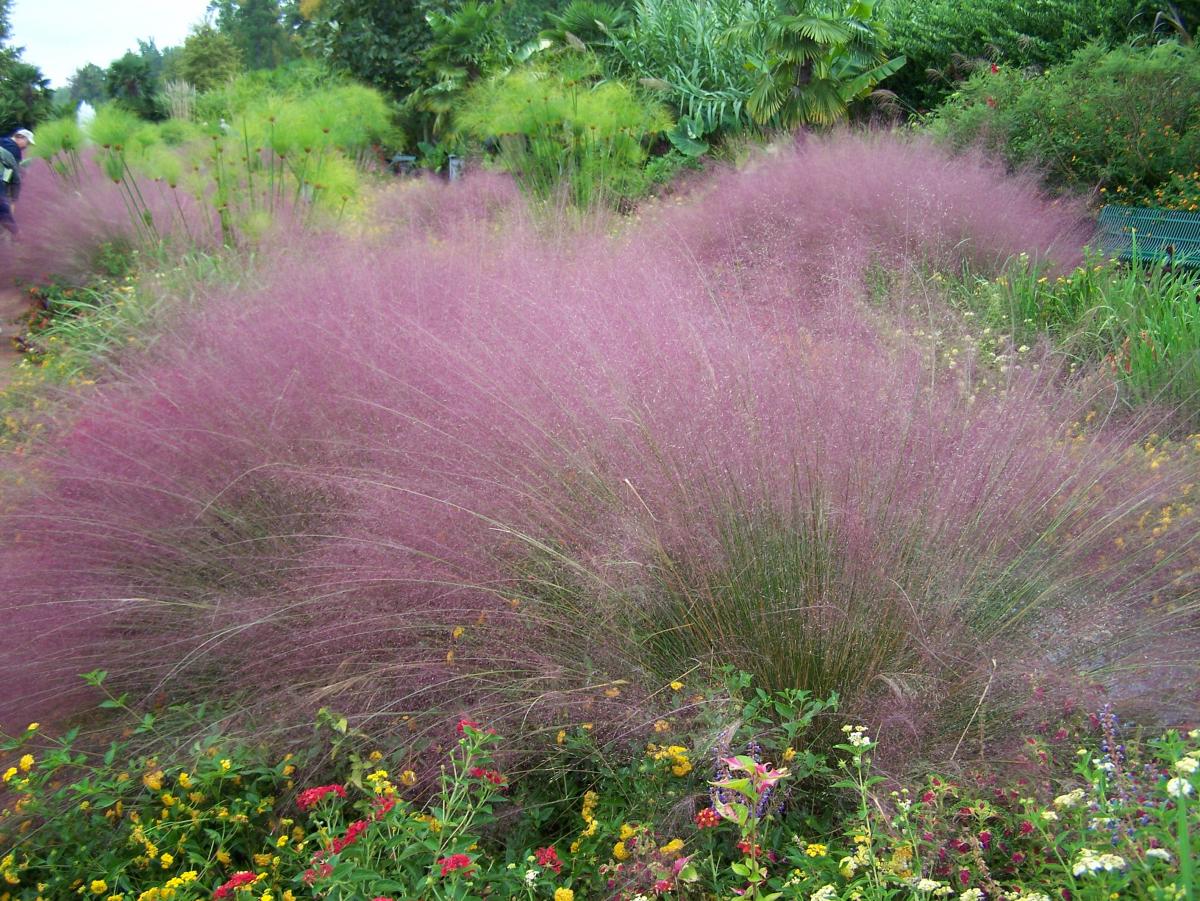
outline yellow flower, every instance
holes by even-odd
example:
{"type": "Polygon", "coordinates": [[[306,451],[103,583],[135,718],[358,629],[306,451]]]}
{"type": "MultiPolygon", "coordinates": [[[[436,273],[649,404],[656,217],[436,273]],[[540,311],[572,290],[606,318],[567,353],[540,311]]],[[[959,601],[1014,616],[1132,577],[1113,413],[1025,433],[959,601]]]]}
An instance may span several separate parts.
{"type": "Polygon", "coordinates": [[[22,772],[29,772],[35,761],[33,755],[29,754],[24,754],[19,761],[19,767],[22,772]]]}
{"type": "Polygon", "coordinates": [[[4,783],[10,782],[18,773],[17,767],[9,767],[5,772],[2,778],[4,783]]]}
{"type": "Polygon", "coordinates": [[[559,730],[556,737],[556,743],[560,745],[564,744],[566,737],[566,730],[559,730]]]}
{"type": "Polygon", "coordinates": [[[284,834],[279,836],[275,843],[276,848],[281,848],[285,846],[288,842],[288,835],[284,834]]]}
{"type": "Polygon", "coordinates": [[[416,784],[417,776],[413,770],[405,770],[400,777],[401,784],[411,787],[416,784]]]}
{"type": "Polygon", "coordinates": [[[143,784],[149,789],[153,791],[157,791],[161,790],[163,782],[164,774],[162,770],[155,770],[155,771],[147,773],[142,777],[143,784]]]}
{"type": "Polygon", "coordinates": [[[628,858],[628,851],[623,841],[619,841],[613,845],[612,855],[617,861],[622,861],[628,858]]]}
{"type": "Polygon", "coordinates": [[[818,843],[810,843],[805,850],[806,855],[812,858],[823,857],[827,855],[828,849],[826,845],[818,843]]]}
{"type": "Polygon", "coordinates": [[[660,733],[669,731],[670,725],[668,721],[664,719],[659,719],[654,724],[654,730],[656,733],[660,733]]]}
{"type": "Polygon", "coordinates": [[[257,867],[265,868],[271,865],[272,861],[272,854],[267,853],[254,854],[252,859],[257,867]]]}
{"type": "Polygon", "coordinates": [[[795,758],[796,754],[796,750],[792,747],[788,747],[783,754],[782,757],[783,762],[790,762],[795,758]]]}
{"type": "Polygon", "coordinates": [[[446,664],[453,664],[455,657],[455,651],[452,649],[447,652],[445,659],[446,664]]]}
{"type": "Polygon", "coordinates": [[[223,771],[227,772],[231,769],[232,765],[232,761],[228,759],[222,759],[220,762],[220,766],[223,771]]]}
{"type": "Polygon", "coordinates": [[[581,728],[586,731],[592,731],[594,727],[593,723],[588,722],[581,724],[581,728]]]}
{"type": "Polygon", "coordinates": [[[560,888],[555,888],[554,897],[554,901],[574,901],[574,891],[568,888],[560,888]]]}
{"type": "Polygon", "coordinates": [[[604,695],[609,698],[615,698],[619,696],[621,692],[619,688],[614,687],[605,690],[604,695]]]}
{"type": "Polygon", "coordinates": [[[676,680],[670,683],[670,688],[674,691],[678,692],[684,688],[684,684],[680,681],[676,680]]]}
{"type": "Polygon", "coordinates": [[[106,882],[101,879],[91,881],[89,888],[92,893],[96,895],[102,894],[108,891],[108,886],[106,882]]]}
{"type": "Polygon", "coordinates": [[[381,751],[375,750],[368,755],[368,760],[372,762],[377,762],[383,759],[383,755],[381,751]]]}
{"type": "Polygon", "coordinates": [[[33,732],[40,728],[40,723],[36,722],[31,722],[27,727],[26,732],[33,732]]]}
{"type": "Polygon", "coordinates": [[[181,788],[186,789],[191,788],[193,784],[188,773],[186,772],[181,772],[177,779],[178,784],[181,788]]]}
{"type": "Polygon", "coordinates": [[[684,843],[681,839],[675,838],[670,841],[659,849],[661,855],[672,855],[683,849],[684,843]]]}
{"type": "Polygon", "coordinates": [[[163,852],[160,857],[160,862],[163,869],[168,869],[174,864],[174,857],[169,853],[163,852]]]}
{"type": "Polygon", "coordinates": [[[461,638],[465,633],[464,627],[460,626],[456,626],[452,631],[451,635],[453,640],[457,640],[461,638]]]}
{"type": "Polygon", "coordinates": [[[622,841],[628,840],[636,835],[637,829],[632,824],[625,823],[620,826],[619,832],[619,836],[622,841]]]}
{"type": "Polygon", "coordinates": [[[227,867],[231,862],[231,857],[227,852],[222,849],[218,849],[215,856],[218,862],[227,867]]]}

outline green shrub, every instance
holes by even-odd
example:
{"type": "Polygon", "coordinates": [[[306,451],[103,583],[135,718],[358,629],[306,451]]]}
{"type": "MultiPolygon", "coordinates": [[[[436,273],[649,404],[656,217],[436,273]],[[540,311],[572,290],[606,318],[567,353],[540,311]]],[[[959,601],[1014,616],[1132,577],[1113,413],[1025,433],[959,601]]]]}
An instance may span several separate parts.
{"type": "Polygon", "coordinates": [[[914,109],[929,109],[938,104],[964,78],[989,61],[1016,68],[1043,67],[1062,62],[1088,40],[1121,41],[1131,30],[1150,31],[1158,4],[1142,0],[1037,0],[1028,3],[1015,0],[974,0],[966,5],[948,0],[884,0],[880,12],[892,39],[893,53],[902,53],[909,59],[906,68],[888,81],[888,88],[898,94],[903,102],[914,109]]]}
{"type": "Polygon", "coordinates": [[[582,208],[610,198],[636,196],[644,189],[647,146],[670,129],[672,123],[667,111],[621,81],[599,79],[595,64],[582,57],[553,68],[543,65],[517,69],[481,83],[468,96],[457,120],[462,133],[478,140],[498,139],[503,163],[536,196],[547,198],[564,186],[573,202],[582,208]]]}
{"type": "Polygon", "coordinates": [[[1140,49],[1124,47],[1109,52],[1097,44],[1078,51],[1068,63],[1036,76],[1005,66],[976,73],[931,119],[932,132],[957,147],[978,143],[1003,156],[1011,166],[1038,166],[1051,186],[1073,190],[1096,190],[1114,200],[1139,203],[1153,202],[1178,178],[1190,178],[1200,154],[1200,48],[1171,43],[1140,49]]]}

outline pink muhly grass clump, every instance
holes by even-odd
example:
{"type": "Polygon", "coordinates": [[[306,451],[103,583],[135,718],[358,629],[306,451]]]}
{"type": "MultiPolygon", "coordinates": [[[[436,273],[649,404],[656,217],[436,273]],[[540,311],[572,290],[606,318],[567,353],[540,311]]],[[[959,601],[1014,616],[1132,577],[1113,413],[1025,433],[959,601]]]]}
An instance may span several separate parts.
{"type": "Polygon", "coordinates": [[[1081,260],[1081,248],[1094,229],[1083,203],[1067,200],[1048,200],[1032,175],[1007,176],[1002,164],[977,153],[953,155],[924,138],[901,136],[894,132],[864,133],[841,132],[825,137],[803,137],[793,146],[763,158],[745,171],[729,171],[716,178],[701,201],[674,208],[660,218],[657,228],[678,234],[679,242],[707,268],[721,267],[735,273],[743,266],[777,268],[793,273],[792,287],[810,292],[835,281],[849,282],[856,290],[867,266],[918,262],[957,268],[967,261],[983,273],[996,271],[1008,259],[1024,252],[1061,270],[1081,260]]]}
{"type": "MultiPolygon", "coordinates": [[[[367,716],[451,705],[536,706],[530,723],[553,716],[595,678],[625,677],[651,692],[695,659],[742,666],[767,686],[840,691],[851,710],[869,713],[895,692],[924,752],[962,724],[989,679],[999,706],[1030,671],[1099,670],[1136,658],[1160,694],[1172,685],[1153,664],[1178,664],[1189,646],[1153,648],[1155,592],[1186,599],[1196,572],[1194,539],[1182,519],[1147,543],[1112,545],[1195,477],[1195,463],[1146,467],[1121,455],[1129,436],[1113,432],[1072,440],[1066,406],[1032,377],[972,403],[955,384],[932,383],[914,351],[882,342],[854,301],[831,314],[801,302],[824,291],[822,278],[785,272],[772,254],[817,254],[814,244],[785,249],[785,222],[806,220],[783,202],[757,235],[749,201],[772,174],[766,169],[723,179],[702,200],[707,213],[671,212],[618,243],[594,241],[565,254],[535,238],[518,216],[504,232],[466,229],[449,241],[402,231],[378,241],[301,238],[279,257],[260,290],[211,300],[118,381],[84,397],[46,442],[37,481],[0,522],[0,588],[11,624],[1,674],[17,681],[10,706],[46,702],[76,674],[101,665],[130,690],[252,695],[263,711],[301,721],[319,704],[367,716]],[[732,228],[742,248],[769,248],[738,263],[711,251],[732,228]],[[1117,622],[1120,638],[1106,642],[1096,629],[1117,622]]],[[[774,177],[780,196],[807,211],[811,196],[790,186],[809,169],[788,158],[774,177]]],[[[631,716],[627,705],[589,708],[588,719],[631,716]]]]}
{"type": "Polygon", "coordinates": [[[55,278],[76,282],[96,273],[96,257],[102,246],[109,243],[143,248],[148,239],[166,241],[178,249],[219,247],[219,234],[190,194],[149,179],[138,179],[136,188],[154,227],[144,225],[132,214],[122,187],[107,177],[91,157],[83,159],[76,178],[55,173],[46,162],[38,160],[24,171],[20,199],[14,211],[21,235],[15,242],[0,242],[0,269],[8,281],[39,283],[55,278]]]}

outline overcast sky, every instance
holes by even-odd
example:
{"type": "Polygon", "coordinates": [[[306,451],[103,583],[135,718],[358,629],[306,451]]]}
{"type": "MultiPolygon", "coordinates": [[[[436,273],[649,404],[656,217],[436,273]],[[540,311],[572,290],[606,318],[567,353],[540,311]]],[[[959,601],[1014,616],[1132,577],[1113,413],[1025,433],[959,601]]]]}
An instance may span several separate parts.
{"type": "Polygon", "coordinates": [[[11,45],[25,47],[24,60],[39,67],[55,88],[62,87],[77,68],[88,62],[104,67],[130,49],[136,52],[138,39],[153,38],[159,48],[181,43],[192,25],[203,19],[209,0],[53,0],[16,0],[11,13],[11,45]]]}

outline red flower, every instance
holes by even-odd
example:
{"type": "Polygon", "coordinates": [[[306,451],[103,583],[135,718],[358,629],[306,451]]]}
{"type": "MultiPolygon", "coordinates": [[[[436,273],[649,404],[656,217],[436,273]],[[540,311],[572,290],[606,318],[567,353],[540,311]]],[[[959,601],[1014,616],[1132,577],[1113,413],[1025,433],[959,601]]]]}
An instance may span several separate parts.
{"type": "Polygon", "coordinates": [[[376,821],[380,820],[390,812],[395,807],[396,803],[395,799],[390,797],[377,797],[372,801],[376,809],[373,817],[376,821]]]}
{"type": "Polygon", "coordinates": [[[365,830],[370,826],[369,822],[364,820],[359,820],[353,822],[348,826],[344,835],[332,840],[330,848],[330,853],[335,854],[339,853],[347,847],[354,844],[365,830]]]}
{"type": "Polygon", "coordinates": [[[997,103],[994,97],[990,96],[986,98],[986,104],[991,108],[996,108],[997,103]]]}
{"type": "Polygon", "coordinates": [[[305,871],[304,877],[304,881],[311,885],[317,878],[325,878],[331,875],[333,871],[333,866],[328,863],[323,863],[315,870],[310,869],[305,871]]]}
{"type": "Polygon", "coordinates": [[[495,770],[475,767],[470,770],[470,775],[473,777],[484,779],[497,785],[503,785],[505,780],[504,776],[495,770]]]}
{"type": "Polygon", "coordinates": [[[720,821],[720,817],[714,808],[709,807],[702,810],[697,813],[694,819],[698,827],[702,829],[716,827],[720,821]]]}
{"type": "Polygon", "coordinates": [[[1033,833],[1035,826],[1028,820],[1023,820],[1019,825],[1019,833],[1022,835],[1027,835],[1033,833]]]}
{"type": "Polygon", "coordinates": [[[998,64],[992,63],[990,67],[990,71],[993,75],[1000,71],[998,64]]]}
{"type": "Polygon", "coordinates": [[[318,803],[327,795],[334,794],[343,799],[347,797],[344,786],[337,784],[314,787],[303,790],[297,797],[297,804],[300,809],[305,811],[318,803]]]}
{"type": "Polygon", "coordinates": [[[654,891],[659,894],[663,894],[670,891],[672,888],[672,881],[665,879],[661,879],[654,883],[654,891]]]}
{"type": "Polygon", "coordinates": [[[463,870],[465,875],[469,875],[469,871],[473,868],[472,863],[468,855],[464,854],[455,854],[437,861],[441,868],[441,875],[444,877],[457,870],[463,870]]]}
{"type": "Polygon", "coordinates": [[[969,871],[965,869],[960,869],[958,874],[960,883],[965,886],[969,883],[971,879],[971,875],[969,871]]]}
{"type": "Polygon", "coordinates": [[[984,850],[987,850],[990,846],[992,836],[989,831],[981,831],[978,836],[979,843],[984,850]]]}
{"type": "Polygon", "coordinates": [[[249,871],[240,871],[235,874],[215,891],[213,898],[216,901],[230,897],[233,891],[240,887],[254,883],[257,878],[256,873],[249,871]]]}
{"type": "Polygon", "coordinates": [[[935,793],[932,791],[926,791],[922,796],[921,800],[925,803],[930,803],[934,801],[936,797],[935,793]]]}
{"type": "Polygon", "coordinates": [[[556,849],[552,846],[534,850],[535,855],[538,865],[551,869],[556,875],[561,873],[562,863],[558,858],[556,849]]]}
{"type": "Polygon", "coordinates": [[[479,729],[479,724],[471,719],[463,717],[459,720],[456,727],[456,731],[459,736],[464,735],[466,729],[469,728],[477,730],[479,729]]]}
{"type": "Polygon", "coordinates": [[[1014,864],[1019,864],[1023,863],[1025,859],[1025,855],[1021,852],[1016,852],[1011,855],[1011,859],[1014,864]]]}

